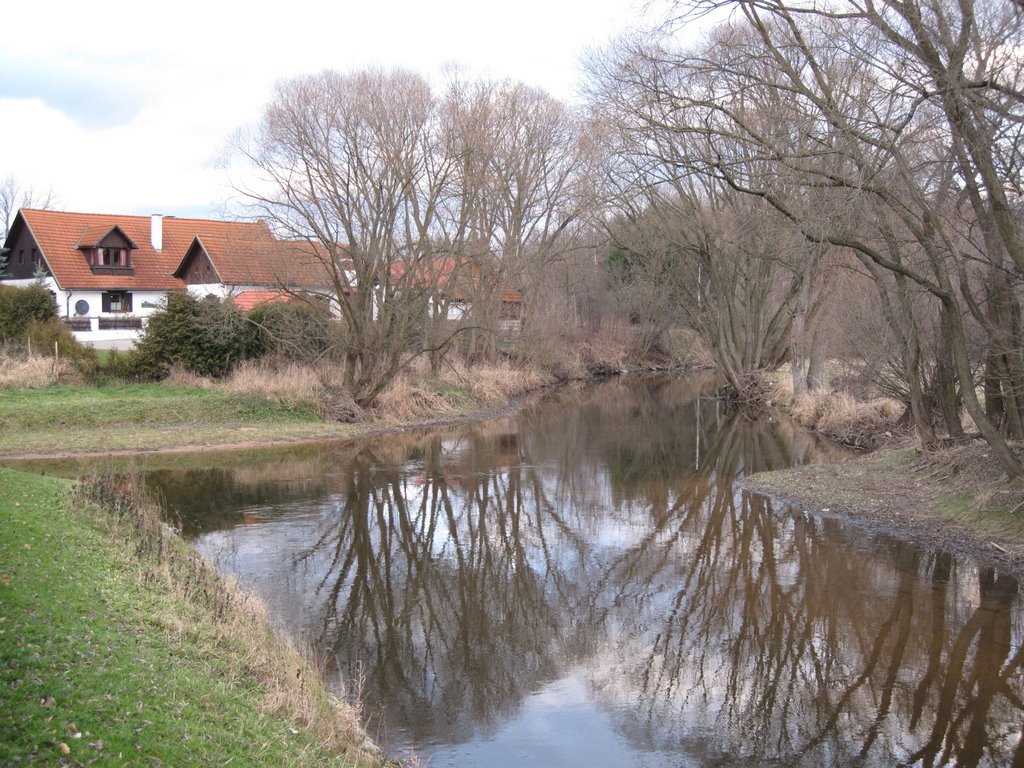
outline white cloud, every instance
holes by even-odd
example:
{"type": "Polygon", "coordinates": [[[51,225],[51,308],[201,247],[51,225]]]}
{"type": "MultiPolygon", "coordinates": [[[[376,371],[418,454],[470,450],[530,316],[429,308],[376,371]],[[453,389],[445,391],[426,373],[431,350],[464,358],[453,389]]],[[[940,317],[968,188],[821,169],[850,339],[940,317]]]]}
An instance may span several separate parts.
{"type": "Polygon", "coordinates": [[[222,175],[211,163],[234,129],[257,120],[276,80],[329,68],[345,71],[373,66],[409,68],[437,81],[453,62],[470,75],[521,80],[567,100],[574,97],[580,54],[639,22],[644,0],[523,0],[515,5],[460,1],[364,3],[297,0],[283,4],[182,1],[171,5],[102,1],[98,2],[20,3],[5,11],[5,41],[0,63],[6,79],[0,86],[0,177],[12,172],[22,183],[54,188],[64,208],[79,210],[214,214],[227,195],[222,175]],[[30,31],[46,29],[46,46],[30,31]]]}

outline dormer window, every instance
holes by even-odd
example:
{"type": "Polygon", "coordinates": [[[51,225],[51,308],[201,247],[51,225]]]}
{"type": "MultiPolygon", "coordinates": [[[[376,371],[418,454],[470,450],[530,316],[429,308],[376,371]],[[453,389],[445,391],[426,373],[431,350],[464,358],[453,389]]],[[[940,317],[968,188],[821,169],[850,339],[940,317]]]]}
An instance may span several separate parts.
{"type": "Polygon", "coordinates": [[[110,267],[128,267],[128,249],[115,247],[101,247],[95,249],[93,266],[110,267]]]}
{"type": "Polygon", "coordinates": [[[83,254],[89,266],[94,274],[132,274],[132,251],[137,247],[118,225],[103,224],[105,225],[92,225],[85,228],[77,247],[83,254]]]}

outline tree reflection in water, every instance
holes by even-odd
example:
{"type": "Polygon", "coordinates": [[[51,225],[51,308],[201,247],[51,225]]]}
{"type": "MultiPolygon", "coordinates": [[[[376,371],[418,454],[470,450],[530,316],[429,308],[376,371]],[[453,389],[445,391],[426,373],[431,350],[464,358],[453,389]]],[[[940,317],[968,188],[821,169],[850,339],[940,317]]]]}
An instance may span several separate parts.
{"type": "MultiPolygon", "coordinates": [[[[714,401],[699,398],[701,383],[659,378],[574,391],[505,423],[404,442],[392,439],[318,457],[323,485],[299,504],[300,518],[281,506],[259,518],[290,533],[259,538],[259,557],[244,556],[252,530],[222,511],[199,539],[200,546],[222,552],[221,566],[239,572],[274,605],[301,603],[277,615],[300,626],[343,678],[365,675],[364,692],[372,709],[382,708],[392,729],[414,745],[484,741],[516,717],[533,693],[571,673],[584,677],[592,700],[634,749],[680,756],[677,762],[729,765],[1022,765],[1021,628],[1017,582],[1001,573],[858,531],[835,520],[771,506],[766,499],[736,489],[738,474],[810,460],[822,447],[786,423],[750,422],[725,415],[714,401]]],[[[268,477],[247,479],[266,498],[268,477]]]]}

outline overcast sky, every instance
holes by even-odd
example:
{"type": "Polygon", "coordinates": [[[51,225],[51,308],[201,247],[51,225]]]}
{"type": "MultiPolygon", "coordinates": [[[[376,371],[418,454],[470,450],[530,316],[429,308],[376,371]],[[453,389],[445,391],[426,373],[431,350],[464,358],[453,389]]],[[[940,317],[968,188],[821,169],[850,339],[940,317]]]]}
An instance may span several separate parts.
{"type": "Polygon", "coordinates": [[[524,81],[569,102],[575,97],[582,54],[641,24],[646,0],[519,0],[502,4],[477,0],[359,0],[288,0],[274,3],[183,0],[159,5],[143,2],[38,0],[7,4],[2,15],[3,39],[0,49],[0,179],[12,173],[23,185],[54,189],[60,209],[90,212],[217,216],[230,193],[214,161],[235,129],[256,122],[276,80],[329,68],[349,72],[371,66],[408,68],[439,82],[446,68],[455,64],[468,74],[524,81]]]}

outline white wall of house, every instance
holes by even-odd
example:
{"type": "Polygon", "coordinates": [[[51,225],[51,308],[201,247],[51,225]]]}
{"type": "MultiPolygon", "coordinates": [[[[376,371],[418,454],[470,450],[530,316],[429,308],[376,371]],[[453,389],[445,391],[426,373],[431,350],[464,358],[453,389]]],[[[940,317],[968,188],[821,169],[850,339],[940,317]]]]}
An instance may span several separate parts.
{"type": "MultiPolygon", "coordinates": [[[[450,321],[457,321],[465,319],[468,315],[471,305],[466,301],[449,301],[445,310],[446,319],[450,321]]],[[[433,317],[439,312],[434,297],[428,298],[428,316],[433,317]]]]}
{"type": "MultiPolygon", "coordinates": [[[[147,318],[165,305],[167,291],[126,291],[132,295],[132,312],[103,312],[102,290],[62,290],[51,276],[38,281],[56,296],[57,316],[62,319],[89,323],[89,330],[72,328],[72,335],[81,343],[101,349],[131,349],[143,332],[140,328],[100,328],[101,320],[114,321],[135,318],[140,318],[144,329],[147,318]],[[88,307],[77,305],[84,300],[88,307]]],[[[35,279],[5,281],[5,284],[23,287],[36,283],[35,279]]]]}
{"type": "Polygon", "coordinates": [[[208,284],[191,284],[186,286],[188,293],[197,298],[201,299],[209,295],[213,295],[220,299],[225,299],[235,296],[244,291],[257,290],[271,290],[267,286],[251,285],[229,285],[221,283],[212,283],[208,284]]]}

